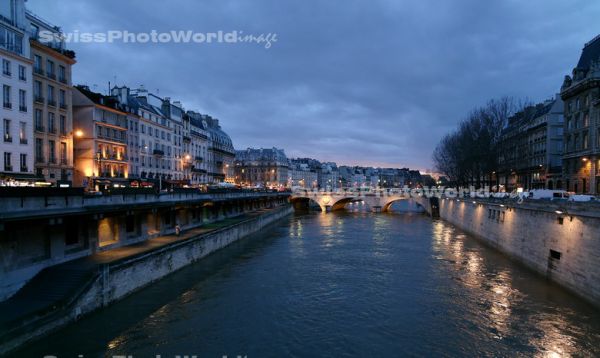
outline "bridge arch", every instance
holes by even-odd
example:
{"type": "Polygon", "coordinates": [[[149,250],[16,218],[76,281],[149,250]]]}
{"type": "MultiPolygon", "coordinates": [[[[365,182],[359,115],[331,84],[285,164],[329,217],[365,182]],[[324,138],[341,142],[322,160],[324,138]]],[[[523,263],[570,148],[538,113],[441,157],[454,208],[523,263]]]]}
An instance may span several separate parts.
{"type": "Polygon", "coordinates": [[[331,211],[341,210],[344,209],[347,204],[353,201],[358,200],[354,197],[344,197],[334,202],[331,206],[331,211]]]}
{"type": "Polygon", "coordinates": [[[397,202],[402,201],[407,201],[411,203],[415,204],[415,206],[420,208],[424,210],[426,210],[426,209],[419,201],[409,197],[404,196],[400,197],[393,198],[385,202],[385,203],[382,207],[382,212],[389,212],[392,205],[397,202]]]}
{"type": "Polygon", "coordinates": [[[310,205],[311,202],[318,205],[323,213],[324,212],[326,211],[326,206],[317,200],[311,198],[306,196],[296,196],[298,197],[294,197],[290,198],[290,203],[296,208],[304,204],[310,205]]]}

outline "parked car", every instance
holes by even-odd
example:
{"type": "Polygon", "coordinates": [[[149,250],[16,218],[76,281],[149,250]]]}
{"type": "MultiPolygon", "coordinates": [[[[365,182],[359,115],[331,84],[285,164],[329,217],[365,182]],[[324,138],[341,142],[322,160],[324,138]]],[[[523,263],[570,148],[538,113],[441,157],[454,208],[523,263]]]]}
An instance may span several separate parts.
{"type": "Polygon", "coordinates": [[[569,199],[569,193],[563,190],[536,189],[530,191],[527,198],[537,200],[541,199],[554,200],[565,200],[569,199]]]}
{"type": "Polygon", "coordinates": [[[585,195],[580,194],[576,195],[571,195],[568,200],[574,202],[586,202],[597,201],[599,200],[595,197],[591,195],[585,195]]]}

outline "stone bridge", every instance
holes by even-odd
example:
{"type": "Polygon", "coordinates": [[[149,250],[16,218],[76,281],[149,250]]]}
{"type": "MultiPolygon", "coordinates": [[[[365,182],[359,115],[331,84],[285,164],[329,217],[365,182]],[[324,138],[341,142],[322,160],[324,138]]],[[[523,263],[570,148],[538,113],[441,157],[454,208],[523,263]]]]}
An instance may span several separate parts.
{"type": "MultiPolygon", "coordinates": [[[[377,189],[369,190],[347,189],[342,189],[334,191],[322,191],[306,189],[300,189],[293,191],[289,201],[296,207],[304,203],[313,202],[317,204],[323,212],[328,212],[343,209],[348,203],[355,202],[362,202],[374,212],[386,212],[394,202],[401,200],[413,200],[403,189],[377,189]]],[[[420,199],[414,201],[419,205],[423,205],[420,199]]]]}

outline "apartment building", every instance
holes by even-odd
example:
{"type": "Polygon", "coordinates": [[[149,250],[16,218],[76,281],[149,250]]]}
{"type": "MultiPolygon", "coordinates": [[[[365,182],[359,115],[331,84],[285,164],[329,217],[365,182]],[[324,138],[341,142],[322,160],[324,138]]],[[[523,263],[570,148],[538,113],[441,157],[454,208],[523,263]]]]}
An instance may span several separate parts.
{"type": "Polygon", "coordinates": [[[33,14],[28,12],[26,16],[30,26],[30,36],[31,58],[33,62],[33,102],[34,134],[35,172],[36,176],[53,185],[71,185],[73,178],[73,134],[71,70],[76,61],[74,52],[66,49],[59,29],[33,14]],[[53,40],[47,41],[39,36],[41,31],[45,31],[45,35],[54,34],[53,40]]]}
{"type": "Polygon", "coordinates": [[[24,0],[4,0],[4,4],[0,8],[0,60],[2,64],[2,72],[0,76],[3,100],[0,109],[0,119],[2,123],[2,138],[0,142],[0,155],[2,156],[0,166],[0,185],[22,185],[36,181],[33,171],[33,116],[31,88],[32,74],[32,62],[30,56],[29,34],[24,0]]]}

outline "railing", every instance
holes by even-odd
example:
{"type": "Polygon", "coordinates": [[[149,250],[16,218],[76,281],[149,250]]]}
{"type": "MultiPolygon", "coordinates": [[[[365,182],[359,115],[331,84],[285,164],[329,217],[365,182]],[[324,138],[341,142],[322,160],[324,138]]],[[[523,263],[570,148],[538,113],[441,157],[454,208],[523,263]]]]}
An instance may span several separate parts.
{"type": "Polygon", "coordinates": [[[153,153],[154,155],[163,156],[164,156],[164,152],[163,150],[155,149],[154,148],[153,153]]]}
{"type": "Polygon", "coordinates": [[[11,143],[12,141],[12,136],[7,134],[5,134],[4,137],[4,142],[6,142],[11,143]]]}
{"type": "Polygon", "coordinates": [[[43,104],[44,102],[44,97],[42,96],[37,96],[37,94],[34,98],[35,102],[43,104]]]}
{"type": "Polygon", "coordinates": [[[35,128],[35,130],[39,132],[43,132],[45,131],[45,127],[42,125],[36,125],[35,128]]]}
{"type": "Polygon", "coordinates": [[[55,107],[56,105],[56,101],[51,99],[48,99],[47,103],[50,107],[51,106],[55,107]]]}
{"type": "Polygon", "coordinates": [[[12,165],[5,165],[4,167],[4,171],[11,172],[13,169],[12,165]]]}
{"type": "Polygon", "coordinates": [[[60,109],[66,110],[67,108],[67,104],[65,103],[60,103],[59,108],[60,106],[60,109]]]}
{"type": "MultiPolygon", "coordinates": [[[[112,189],[108,192],[98,192],[86,194],[83,188],[39,188],[1,187],[0,192],[0,218],[27,219],[38,216],[60,215],[65,211],[87,213],[97,212],[102,213],[112,210],[143,205],[154,207],[177,205],[187,202],[193,203],[202,202],[234,200],[248,198],[271,197],[288,197],[291,193],[285,192],[261,191],[219,188],[203,192],[198,189],[184,188],[175,189],[171,192],[159,192],[155,189],[134,188],[112,189]]],[[[104,178],[111,179],[110,174],[104,178]]],[[[123,177],[124,173],[118,173],[123,177]]]]}
{"type": "Polygon", "coordinates": [[[22,112],[27,112],[27,106],[19,106],[19,110],[22,112]]]}
{"type": "Polygon", "coordinates": [[[23,172],[28,172],[28,167],[24,166],[26,167],[20,167],[20,171],[23,172]]]}
{"type": "Polygon", "coordinates": [[[64,84],[67,84],[67,80],[66,77],[59,77],[58,81],[59,79],[59,83],[60,82],[64,84]]]}
{"type": "Polygon", "coordinates": [[[20,144],[28,144],[28,142],[27,138],[20,138],[20,144]]]}
{"type": "Polygon", "coordinates": [[[12,103],[6,102],[3,103],[4,108],[11,109],[12,107],[12,103]]]}
{"type": "Polygon", "coordinates": [[[54,80],[56,79],[56,77],[55,73],[51,72],[47,72],[47,77],[54,80]]]}
{"type": "Polygon", "coordinates": [[[41,67],[39,68],[34,67],[33,72],[36,74],[40,75],[44,75],[44,71],[41,67]]]}
{"type": "Polygon", "coordinates": [[[10,71],[3,71],[3,74],[10,77],[12,74],[10,71]]]}

